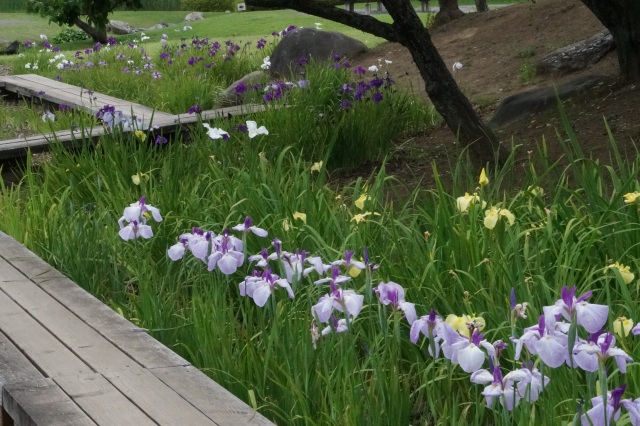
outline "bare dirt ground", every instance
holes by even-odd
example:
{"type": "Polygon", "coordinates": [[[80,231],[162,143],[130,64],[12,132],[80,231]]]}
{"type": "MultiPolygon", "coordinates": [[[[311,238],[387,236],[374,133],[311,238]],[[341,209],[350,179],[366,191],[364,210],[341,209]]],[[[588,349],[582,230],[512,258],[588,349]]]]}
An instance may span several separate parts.
{"type": "MultiPolygon", "coordinates": [[[[456,73],[456,80],[483,118],[489,119],[502,99],[510,95],[537,87],[553,85],[584,75],[602,75],[608,77],[604,83],[564,102],[564,107],[586,156],[592,156],[604,162],[610,162],[610,144],[604,121],[610,126],[619,149],[624,153],[636,156],[632,140],[640,140],[640,93],[638,85],[624,85],[618,79],[618,64],[615,50],[589,69],[563,76],[534,76],[526,79],[522,69],[532,69],[536,60],[556,49],[590,37],[604,28],[591,12],[578,0],[539,0],[535,3],[520,4],[484,13],[471,13],[442,27],[431,30],[432,39],[446,63],[450,65],[459,60],[464,67],[456,73]]],[[[404,182],[422,181],[425,186],[433,184],[432,162],[435,162],[441,175],[449,174],[450,161],[459,155],[454,135],[443,125],[426,134],[417,136],[409,141],[398,141],[396,152],[387,165],[388,172],[396,175],[404,182]]],[[[564,156],[556,134],[563,131],[558,108],[554,107],[499,131],[499,135],[504,142],[522,145],[515,157],[523,162],[545,137],[549,159],[555,160],[564,156]]],[[[378,63],[378,59],[392,60],[389,71],[398,84],[425,96],[424,83],[407,49],[398,44],[384,43],[356,60],[364,65],[378,63]]],[[[368,170],[364,167],[359,173],[366,175],[368,170]]]]}

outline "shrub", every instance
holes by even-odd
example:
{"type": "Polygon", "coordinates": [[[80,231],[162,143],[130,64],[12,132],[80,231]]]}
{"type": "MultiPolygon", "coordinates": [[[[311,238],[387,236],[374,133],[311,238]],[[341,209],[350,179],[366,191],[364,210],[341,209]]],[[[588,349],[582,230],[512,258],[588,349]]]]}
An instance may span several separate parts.
{"type": "Polygon", "coordinates": [[[73,28],[69,27],[62,30],[51,40],[53,44],[58,44],[85,40],[89,38],[88,34],[81,30],[77,30],[73,28]]]}
{"type": "Polygon", "coordinates": [[[185,10],[203,12],[223,12],[227,10],[233,11],[236,10],[236,4],[239,2],[235,0],[182,0],[182,8],[185,10]]]}

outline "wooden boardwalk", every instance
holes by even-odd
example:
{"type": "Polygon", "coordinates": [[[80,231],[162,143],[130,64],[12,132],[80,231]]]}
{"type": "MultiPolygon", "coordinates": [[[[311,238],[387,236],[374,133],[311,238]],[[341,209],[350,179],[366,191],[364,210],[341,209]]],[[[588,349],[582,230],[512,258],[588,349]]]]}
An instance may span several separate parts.
{"type": "Polygon", "coordinates": [[[0,399],[2,410],[1,425],[192,425],[272,425],[269,421],[176,354],[99,301],[9,236],[0,231],[0,399]]]}
{"type": "MultiPolygon", "coordinates": [[[[157,111],[145,106],[99,93],[87,93],[82,88],[33,74],[0,76],[0,92],[10,92],[29,98],[39,98],[46,102],[59,105],[64,104],[76,109],[82,110],[93,115],[106,105],[112,105],[127,115],[133,115],[144,120],[147,124],[151,123],[158,132],[166,135],[174,133],[180,126],[195,124],[199,119],[198,115],[180,114],[176,115],[157,111]]],[[[79,140],[88,138],[97,139],[107,131],[102,125],[82,130],[67,130],[4,140],[0,140],[0,160],[13,158],[24,157],[28,151],[38,152],[47,150],[50,143],[55,142],[71,146],[79,140]]],[[[265,105],[242,105],[203,111],[200,115],[203,120],[225,119],[229,117],[264,111],[265,105]]]]}

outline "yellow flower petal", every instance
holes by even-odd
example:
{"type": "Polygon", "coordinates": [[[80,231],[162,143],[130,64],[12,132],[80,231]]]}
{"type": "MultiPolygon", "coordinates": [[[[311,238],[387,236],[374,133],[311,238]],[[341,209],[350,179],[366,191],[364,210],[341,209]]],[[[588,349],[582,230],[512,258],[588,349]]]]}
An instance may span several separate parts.
{"type": "Polygon", "coordinates": [[[494,205],[490,210],[486,210],[485,213],[484,226],[489,229],[494,229],[497,223],[498,218],[499,218],[498,210],[494,205]]]}
{"type": "Polygon", "coordinates": [[[613,263],[615,264],[605,267],[604,271],[605,273],[610,269],[617,269],[619,272],[625,284],[630,284],[635,279],[635,274],[630,271],[630,267],[622,264],[618,262],[613,263]]]}
{"type": "Polygon", "coordinates": [[[318,172],[321,170],[323,163],[323,161],[318,161],[320,162],[315,162],[310,169],[311,172],[318,172]]]}
{"type": "Polygon", "coordinates": [[[140,185],[141,181],[141,175],[139,174],[134,174],[136,175],[132,175],[131,178],[134,185],[140,185]]]}
{"type": "Polygon", "coordinates": [[[515,217],[509,210],[505,209],[500,209],[499,211],[499,215],[506,218],[510,226],[514,224],[515,222],[515,217]]]}
{"type": "Polygon", "coordinates": [[[364,208],[364,203],[368,200],[370,200],[370,197],[365,193],[366,194],[361,194],[359,198],[354,202],[355,206],[361,210],[365,209],[364,208]]]}
{"type": "Polygon", "coordinates": [[[635,203],[640,196],[640,192],[636,192],[638,191],[635,192],[624,194],[624,201],[626,204],[630,204],[635,203]]]}
{"type": "Polygon", "coordinates": [[[147,137],[147,136],[144,132],[140,130],[136,130],[135,132],[135,136],[142,141],[145,141],[147,137]]]}
{"type": "Polygon", "coordinates": [[[349,269],[348,274],[353,278],[357,278],[355,277],[359,276],[362,271],[362,270],[354,266],[353,266],[349,269]]]}
{"type": "Polygon", "coordinates": [[[613,321],[613,329],[614,333],[621,337],[624,336],[628,336],[630,332],[634,325],[633,321],[624,317],[620,317],[613,321]]]}
{"type": "Polygon", "coordinates": [[[290,221],[288,219],[284,219],[283,224],[282,226],[284,231],[287,232],[292,228],[290,221]]]}
{"type": "Polygon", "coordinates": [[[482,168],[481,173],[479,178],[479,182],[480,186],[484,186],[488,184],[489,182],[489,181],[484,168],[482,168]]]}
{"type": "Polygon", "coordinates": [[[307,223],[307,215],[304,213],[296,212],[294,213],[293,214],[293,219],[296,220],[302,220],[306,225],[307,223]]]}

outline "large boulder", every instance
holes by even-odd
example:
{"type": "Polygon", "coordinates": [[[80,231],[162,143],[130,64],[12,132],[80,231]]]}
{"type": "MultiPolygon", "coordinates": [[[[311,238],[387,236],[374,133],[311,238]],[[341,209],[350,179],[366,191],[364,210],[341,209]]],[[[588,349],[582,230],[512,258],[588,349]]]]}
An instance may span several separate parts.
{"type": "Polygon", "coordinates": [[[185,21],[190,22],[199,21],[204,19],[204,17],[203,13],[199,12],[192,12],[185,17],[185,21]]]}
{"type": "Polygon", "coordinates": [[[218,100],[222,106],[233,106],[241,104],[244,96],[236,91],[237,86],[241,83],[245,85],[250,90],[256,84],[260,84],[269,81],[269,76],[266,72],[260,71],[254,71],[231,84],[220,96],[218,100]]]}
{"type": "Polygon", "coordinates": [[[155,30],[162,29],[169,27],[169,24],[167,23],[159,23],[155,25],[148,28],[144,29],[144,31],[151,31],[155,30]]]}
{"type": "Polygon", "coordinates": [[[9,55],[16,54],[18,51],[20,44],[17,40],[12,42],[6,40],[0,39],[0,55],[9,55]]]}
{"type": "Polygon", "coordinates": [[[123,35],[135,33],[141,30],[125,22],[112,20],[107,25],[107,31],[117,35],[123,35]]]}
{"type": "Polygon", "coordinates": [[[615,48],[615,43],[613,37],[608,30],[604,29],[590,38],[573,44],[557,50],[547,55],[537,62],[536,69],[539,74],[552,73],[568,73],[584,69],[596,63],[609,52],[615,48]]]}
{"type": "Polygon", "coordinates": [[[539,88],[509,96],[501,102],[493,116],[488,122],[489,126],[495,129],[500,128],[512,123],[525,119],[534,114],[556,105],[558,97],[562,100],[566,99],[577,93],[592,87],[605,81],[606,77],[595,75],[585,75],[559,85],[539,88]]]}
{"type": "Polygon", "coordinates": [[[368,50],[367,46],[363,43],[338,32],[320,30],[313,28],[298,28],[286,34],[278,44],[270,58],[271,65],[269,71],[273,76],[282,77],[290,74],[296,63],[301,57],[312,58],[317,62],[330,61],[333,54],[338,55],[342,58],[351,58],[368,50]]]}

